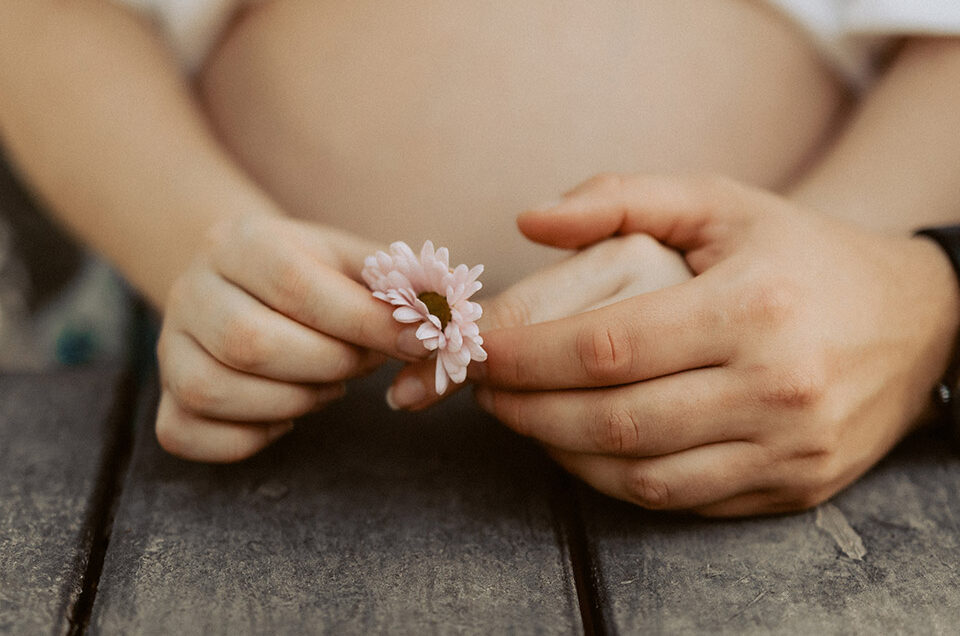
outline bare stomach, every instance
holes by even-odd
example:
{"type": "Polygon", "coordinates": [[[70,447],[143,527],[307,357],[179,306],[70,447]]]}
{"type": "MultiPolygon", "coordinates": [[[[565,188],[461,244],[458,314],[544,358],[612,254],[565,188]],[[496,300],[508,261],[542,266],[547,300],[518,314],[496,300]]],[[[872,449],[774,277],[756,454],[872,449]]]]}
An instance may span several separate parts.
{"type": "Polygon", "coordinates": [[[548,0],[447,2],[440,0],[417,2],[276,0],[255,8],[236,23],[201,75],[201,91],[207,110],[226,145],[256,180],[294,215],[315,219],[384,242],[401,239],[415,245],[428,238],[450,247],[456,261],[487,264],[487,287],[499,288],[557,255],[530,245],[515,231],[514,215],[600,171],[721,172],[768,187],[784,183],[820,142],[841,100],[836,85],[799,36],[767,9],[745,2],[559,2],[548,0]]]}

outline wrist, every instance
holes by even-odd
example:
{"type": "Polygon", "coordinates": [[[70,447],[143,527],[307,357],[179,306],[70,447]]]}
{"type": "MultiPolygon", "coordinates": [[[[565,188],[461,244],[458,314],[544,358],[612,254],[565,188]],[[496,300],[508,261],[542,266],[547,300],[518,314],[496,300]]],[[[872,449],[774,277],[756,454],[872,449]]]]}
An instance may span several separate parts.
{"type": "Polygon", "coordinates": [[[940,329],[934,342],[936,380],[930,390],[931,397],[927,414],[947,417],[956,431],[960,433],[960,362],[960,226],[939,228],[928,228],[917,231],[913,240],[922,251],[928,265],[923,270],[931,289],[936,295],[936,300],[930,307],[936,310],[940,329]]]}

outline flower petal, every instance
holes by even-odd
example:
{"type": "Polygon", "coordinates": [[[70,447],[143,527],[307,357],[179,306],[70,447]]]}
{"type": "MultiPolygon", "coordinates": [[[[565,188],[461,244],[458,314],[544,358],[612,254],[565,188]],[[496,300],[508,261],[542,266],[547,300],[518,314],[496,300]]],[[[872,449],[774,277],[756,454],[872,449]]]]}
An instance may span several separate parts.
{"type": "Polygon", "coordinates": [[[436,250],[435,257],[436,260],[443,264],[445,269],[449,270],[449,250],[445,247],[441,247],[436,250]]]}
{"type": "Polygon", "coordinates": [[[421,321],[423,318],[421,314],[413,308],[406,306],[401,306],[396,308],[393,313],[393,316],[396,321],[403,323],[412,323],[421,321]]]}
{"type": "Polygon", "coordinates": [[[440,395],[444,393],[448,386],[448,377],[441,360],[440,356],[438,356],[435,371],[435,389],[437,394],[440,395]]]}
{"type": "Polygon", "coordinates": [[[455,352],[460,350],[463,344],[463,338],[459,327],[456,322],[451,321],[447,326],[444,332],[448,340],[447,349],[455,352]]]}
{"type": "Polygon", "coordinates": [[[473,339],[469,339],[465,341],[465,347],[470,353],[471,359],[477,361],[482,362],[487,359],[487,354],[477,341],[473,339]]]}
{"type": "Polygon", "coordinates": [[[467,366],[461,366],[454,372],[449,374],[452,381],[457,384],[461,384],[465,381],[467,372],[467,366]]]}
{"type": "Polygon", "coordinates": [[[414,261],[416,260],[416,256],[410,246],[403,241],[398,241],[391,243],[390,247],[396,256],[407,260],[414,261]]]}
{"type": "Polygon", "coordinates": [[[385,278],[390,287],[396,289],[411,288],[412,286],[408,278],[400,271],[393,270],[388,273],[385,278]]]}

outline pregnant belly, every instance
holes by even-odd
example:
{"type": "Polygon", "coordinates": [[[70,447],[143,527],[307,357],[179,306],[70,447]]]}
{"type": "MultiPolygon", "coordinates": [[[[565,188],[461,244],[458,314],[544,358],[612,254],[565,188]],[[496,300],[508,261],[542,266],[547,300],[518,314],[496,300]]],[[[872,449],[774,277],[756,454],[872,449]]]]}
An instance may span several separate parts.
{"type": "Polygon", "coordinates": [[[259,5],[235,26],[204,72],[201,83],[207,108],[225,141],[249,171],[291,212],[384,241],[402,239],[416,245],[428,238],[449,246],[457,261],[486,263],[488,287],[498,288],[556,256],[554,252],[529,245],[514,228],[514,215],[600,171],[720,171],[767,185],[782,180],[815,143],[833,108],[822,96],[830,84],[793,32],[753,4],[737,2],[450,2],[290,1],[259,5]]]}

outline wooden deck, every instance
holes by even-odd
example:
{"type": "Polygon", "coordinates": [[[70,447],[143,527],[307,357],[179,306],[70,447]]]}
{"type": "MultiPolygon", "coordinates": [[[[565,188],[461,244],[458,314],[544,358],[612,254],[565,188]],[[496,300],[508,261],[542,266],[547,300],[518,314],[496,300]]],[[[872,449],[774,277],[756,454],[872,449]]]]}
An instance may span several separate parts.
{"type": "Polygon", "coordinates": [[[933,431],[912,438],[858,484],[818,510],[775,518],[717,521],[648,512],[607,499],[580,486],[552,466],[534,445],[509,433],[475,408],[466,394],[420,416],[391,413],[382,402],[388,372],[352,385],[348,399],[300,425],[289,437],[251,461],[227,467],[192,464],[168,456],[156,445],[151,426],[157,392],[150,380],[134,386],[120,363],[41,375],[0,375],[0,633],[43,633],[469,633],[956,633],[960,628],[960,457],[933,431]]]}

